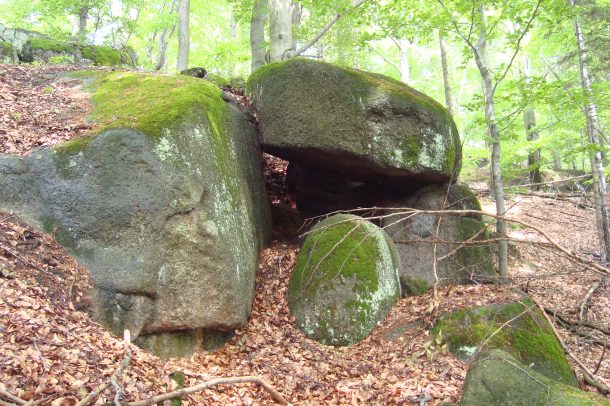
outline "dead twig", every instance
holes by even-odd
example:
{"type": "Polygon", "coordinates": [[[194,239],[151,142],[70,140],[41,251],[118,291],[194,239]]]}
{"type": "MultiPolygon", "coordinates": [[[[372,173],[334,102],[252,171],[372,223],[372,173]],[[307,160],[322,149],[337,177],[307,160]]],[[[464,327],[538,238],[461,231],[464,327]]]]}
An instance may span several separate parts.
{"type": "Polygon", "coordinates": [[[0,397],[3,397],[7,399],[13,403],[6,403],[9,404],[25,405],[28,402],[12,394],[1,388],[0,389],[0,397]]]}
{"type": "Polygon", "coordinates": [[[603,328],[592,323],[587,321],[575,322],[570,321],[567,317],[558,312],[551,309],[545,307],[544,310],[547,314],[551,315],[564,324],[573,327],[578,327],[580,326],[589,328],[600,332],[603,334],[610,336],[610,331],[603,328]]]}
{"type": "Polygon", "coordinates": [[[581,322],[584,320],[585,313],[587,309],[589,306],[589,302],[591,297],[596,290],[600,288],[602,280],[596,280],[591,286],[584,297],[580,305],[579,318],[581,322]]]}
{"type": "Polygon", "coordinates": [[[86,405],[98,396],[111,385],[115,382],[115,383],[121,378],[125,371],[128,367],[132,357],[132,353],[130,347],[130,337],[129,330],[125,330],[124,336],[125,346],[125,354],[123,360],[121,364],[115,371],[108,380],[101,384],[94,390],[88,394],[75,405],[78,406],[84,406],[86,405]]]}
{"type": "Polygon", "coordinates": [[[128,403],[129,406],[150,406],[166,400],[174,399],[182,396],[198,392],[216,385],[226,384],[247,383],[255,383],[261,386],[265,391],[269,393],[276,402],[283,405],[287,405],[289,404],[280,392],[279,392],[263,379],[255,376],[240,376],[242,377],[217,378],[189,387],[180,389],[160,395],[155,396],[151,398],[134,402],[128,403]]]}

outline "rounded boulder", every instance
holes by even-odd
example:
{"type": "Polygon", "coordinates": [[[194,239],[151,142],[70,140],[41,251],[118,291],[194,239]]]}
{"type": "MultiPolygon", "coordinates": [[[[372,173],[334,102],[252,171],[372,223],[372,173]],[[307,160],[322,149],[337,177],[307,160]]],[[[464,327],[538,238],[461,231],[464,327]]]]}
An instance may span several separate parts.
{"type": "Polygon", "coordinates": [[[289,306],[298,326],[306,335],[326,345],[341,346],[354,344],[366,337],[372,330],[387,314],[393,305],[400,297],[400,285],[398,277],[399,260],[395,246],[389,237],[383,230],[361,217],[344,214],[338,214],[328,218],[316,225],[303,244],[289,284],[289,306]]]}

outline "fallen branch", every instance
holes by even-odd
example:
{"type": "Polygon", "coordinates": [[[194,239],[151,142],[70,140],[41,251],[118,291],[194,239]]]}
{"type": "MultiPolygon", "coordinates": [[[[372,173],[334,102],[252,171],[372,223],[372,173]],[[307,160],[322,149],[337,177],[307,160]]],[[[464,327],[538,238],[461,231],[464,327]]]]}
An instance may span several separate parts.
{"type": "MultiPolygon", "coordinates": [[[[321,216],[317,216],[309,219],[306,221],[312,221],[316,219],[330,216],[334,214],[343,213],[374,212],[380,210],[393,211],[389,214],[368,217],[367,220],[379,220],[390,217],[401,216],[407,216],[411,218],[416,215],[421,214],[429,214],[441,216],[447,215],[458,216],[483,216],[518,224],[535,231],[539,234],[555,249],[561,252],[576,262],[585,266],[595,272],[605,276],[610,274],[610,269],[603,266],[595,262],[581,257],[574,252],[560,245],[544,231],[540,228],[531,224],[512,217],[494,214],[477,210],[423,210],[400,207],[386,207],[384,208],[375,207],[371,208],[361,208],[349,210],[337,211],[321,216]]],[[[309,231],[301,235],[307,235],[313,231],[309,231]]]]}
{"type": "Polygon", "coordinates": [[[121,364],[115,371],[108,380],[101,384],[94,390],[77,403],[76,406],[84,406],[86,405],[98,396],[105,390],[114,383],[116,383],[122,376],[125,371],[128,367],[132,357],[130,346],[130,337],[129,330],[125,330],[124,334],[125,350],[125,354],[123,360],[121,364]]]}
{"type": "Polygon", "coordinates": [[[603,328],[592,323],[587,321],[575,322],[570,321],[567,317],[558,312],[551,309],[545,307],[544,310],[547,314],[551,315],[556,318],[562,323],[571,327],[580,327],[580,326],[588,328],[593,329],[602,333],[603,334],[610,336],[610,331],[603,328]]]}
{"type": "Polygon", "coordinates": [[[271,385],[261,378],[254,376],[240,376],[242,377],[217,378],[189,387],[180,389],[167,393],[155,396],[149,399],[128,403],[129,406],[150,406],[166,400],[174,399],[182,396],[198,392],[216,385],[226,384],[247,383],[255,383],[261,386],[265,391],[269,393],[276,402],[283,405],[288,405],[288,403],[281,393],[274,389],[271,385]]]}
{"type": "Polygon", "coordinates": [[[594,282],[587,292],[582,301],[580,307],[579,316],[579,320],[582,322],[584,319],[585,314],[586,310],[589,306],[589,301],[594,292],[602,285],[600,280],[594,282]]]}
{"type": "MultiPolygon", "coordinates": [[[[1,388],[0,389],[0,397],[2,397],[8,399],[8,400],[13,403],[8,403],[6,404],[11,404],[24,405],[28,402],[12,394],[1,388]]],[[[1,399],[0,402],[2,402],[1,399]]]]}

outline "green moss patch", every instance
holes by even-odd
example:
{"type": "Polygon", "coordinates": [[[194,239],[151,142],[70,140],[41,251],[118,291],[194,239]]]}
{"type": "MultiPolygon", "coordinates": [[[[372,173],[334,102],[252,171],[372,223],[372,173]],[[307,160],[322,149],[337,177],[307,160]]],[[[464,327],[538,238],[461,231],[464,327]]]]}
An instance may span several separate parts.
{"type": "Polygon", "coordinates": [[[453,354],[464,360],[470,359],[477,350],[490,348],[501,349],[507,352],[535,370],[551,378],[569,385],[577,386],[573,371],[568,363],[563,350],[552,329],[545,317],[529,299],[525,299],[521,302],[515,302],[462,310],[451,313],[440,319],[432,330],[432,334],[436,336],[440,334],[453,354]]]}
{"type": "Polygon", "coordinates": [[[50,51],[58,53],[73,53],[74,51],[73,47],[70,44],[48,38],[31,38],[29,41],[32,50],[39,50],[50,51]]]}
{"type": "Polygon", "coordinates": [[[80,47],[82,57],[91,60],[95,65],[102,66],[118,66],[122,64],[122,58],[121,53],[117,50],[111,47],[107,46],[99,46],[87,45],[80,47]]]}
{"type": "Polygon", "coordinates": [[[398,257],[393,244],[382,230],[365,220],[356,216],[346,215],[335,215],[318,224],[303,244],[289,286],[289,304],[300,328],[309,336],[329,345],[350,345],[364,338],[390,309],[392,305],[400,296],[400,289],[397,275],[398,257]]]}
{"type": "Polygon", "coordinates": [[[12,44],[8,42],[2,41],[0,41],[0,56],[12,56],[14,51],[14,48],[12,44]]]}
{"type": "Polygon", "coordinates": [[[83,78],[94,77],[89,87],[92,93],[91,100],[94,108],[91,117],[98,125],[96,132],[117,128],[126,128],[138,130],[157,140],[163,135],[164,130],[174,127],[176,123],[194,116],[196,107],[205,107],[207,117],[218,126],[226,111],[226,106],[221,97],[221,91],[210,83],[186,76],[157,75],[131,72],[105,72],[85,71],[71,74],[71,76],[83,78]]]}

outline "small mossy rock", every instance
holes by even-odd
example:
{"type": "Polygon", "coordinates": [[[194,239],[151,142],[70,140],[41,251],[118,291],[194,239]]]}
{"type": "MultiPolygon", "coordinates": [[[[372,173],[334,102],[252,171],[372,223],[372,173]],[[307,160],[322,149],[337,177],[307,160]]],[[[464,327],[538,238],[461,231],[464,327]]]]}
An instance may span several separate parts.
{"type": "Polygon", "coordinates": [[[189,76],[202,79],[206,78],[207,74],[207,70],[201,67],[193,67],[195,68],[191,68],[181,71],[180,74],[183,75],[189,76]]]}
{"type": "Polygon", "coordinates": [[[109,46],[82,45],[78,47],[80,52],[79,59],[97,66],[110,66],[114,67],[122,65],[126,62],[121,52],[114,48],[109,46]]]}
{"type": "Polygon", "coordinates": [[[389,182],[396,186],[413,181],[440,182],[456,177],[460,167],[461,146],[456,126],[445,108],[437,102],[403,83],[384,76],[358,71],[307,59],[295,58],[287,61],[264,66],[255,71],[247,81],[246,90],[251,97],[258,117],[263,147],[271,153],[282,158],[322,170],[330,170],[358,180],[389,182]]]}
{"type": "Polygon", "coordinates": [[[448,345],[449,351],[464,361],[468,360],[478,351],[488,349],[500,349],[509,353],[538,372],[567,385],[578,386],[575,376],[567,360],[560,344],[547,320],[537,307],[529,299],[525,298],[519,302],[513,302],[473,308],[452,312],[442,317],[432,329],[432,334],[443,339],[448,345]],[[479,348],[483,343],[486,348],[479,348]]]}
{"type": "Polygon", "coordinates": [[[16,61],[16,51],[14,47],[11,43],[3,41],[0,41],[0,63],[12,63],[16,61]]]}
{"type": "MultiPolygon", "coordinates": [[[[435,281],[434,261],[436,257],[436,272],[440,286],[491,281],[495,279],[496,273],[493,261],[494,252],[489,244],[471,244],[460,246],[457,242],[484,240],[492,238],[480,215],[442,216],[431,214],[402,214],[400,209],[385,210],[385,217],[382,222],[384,228],[395,242],[401,259],[400,274],[403,295],[418,295],[432,288],[435,281]],[[449,241],[446,243],[440,242],[433,244],[434,240],[449,241]]],[[[424,187],[408,198],[393,201],[387,205],[394,208],[412,208],[422,210],[482,210],[478,200],[468,188],[453,184],[443,184],[424,187]]]]}
{"type": "Polygon", "coordinates": [[[196,333],[202,329],[230,331],[246,324],[251,307],[258,254],[270,236],[269,210],[261,170],[261,158],[254,127],[237,107],[223,100],[219,89],[207,82],[188,77],[125,72],[86,71],[73,74],[67,80],[82,79],[87,85],[93,107],[91,118],[96,124],[96,132],[49,148],[41,148],[22,158],[0,154],[0,208],[17,214],[36,227],[55,234],[58,240],[91,272],[94,284],[93,301],[95,318],[118,335],[127,327],[134,338],[140,335],[154,341],[154,335],[179,333],[194,336],[188,345],[172,340],[177,348],[164,348],[162,353],[186,355],[197,347],[196,333]]]}
{"type": "Polygon", "coordinates": [[[581,390],[554,380],[534,370],[505,351],[494,349],[480,354],[470,368],[467,373],[464,385],[462,398],[459,404],[463,406],[501,406],[505,405],[524,406],[564,405],[577,406],[610,406],[610,401],[594,393],[581,390]]]}
{"type": "Polygon", "coordinates": [[[365,338],[376,325],[390,310],[392,306],[400,296],[400,287],[397,274],[398,258],[394,245],[383,230],[364,219],[353,215],[337,214],[317,224],[303,244],[289,284],[289,306],[299,328],[310,337],[327,345],[340,346],[351,345],[365,338]]]}
{"type": "Polygon", "coordinates": [[[65,42],[59,41],[46,37],[35,37],[29,39],[25,47],[28,51],[26,52],[28,56],[26,62],[61,63],[72,63],[76,62],[79,51],[77,46],[65,42]]]}

